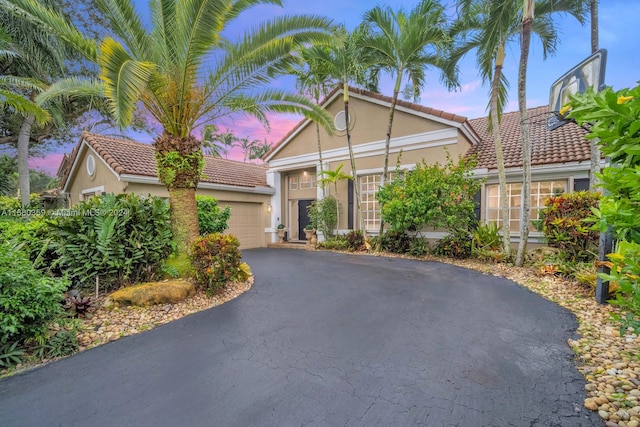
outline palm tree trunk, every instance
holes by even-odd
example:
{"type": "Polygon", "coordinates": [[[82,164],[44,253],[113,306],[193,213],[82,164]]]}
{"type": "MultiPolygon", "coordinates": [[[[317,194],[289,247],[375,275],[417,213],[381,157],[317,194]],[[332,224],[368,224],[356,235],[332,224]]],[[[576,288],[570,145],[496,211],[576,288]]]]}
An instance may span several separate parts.
{"type": "Polygon", "coordinates": [[[534,0],[524,0],[525,5],[521,30],[521,52],[518,76],[518,92],[520,117],[522,132],[523,174],[522,199],[522,212],[520,228],[520,240],[515,265],[522,266],[524,262],[529,232],[529,222],[531,173],[530,169],[531,163],[531,147],[529,127],[527,116],[526,99],[526,78],[531,35],[531,30],[534,13],[535,4],[534,0]]]}
{"type": "MultiPolygon", "coordinates": [[[[590,142],[590,164],[589,187],[590,191],[594,189],[597,182],[596,175],[600,170],[600,164],[601,154],[598,143],[598,139],[592,139],[590,142]]],[[[598,50],[599,46],[598,10],[598,0],[591,0],[590,2],[591,48],[592,54],[598,50]]]]}
{"type": "MultiPolygon", "coordinates": [[[[324,178],[322,153],[321,140],[320,126],[317,122],[316,125],[316,129],[317,143],[319,159],[320,169],[320,179],[324,178]]],[[[323,184],[323,196],[324,194],[324,186],[323,184]]]]}
{"type": "Polygon", "coordinates": [[[197,206],[195,196],[195,188],[180,188],[168,187],[171,219],[171,227],[174,241],[177,246],[177,254],[188,254],[191,248],[191,244],[199,237],[199,226],[197,212],[197,206]]]}
{"type": "Polygon", "coordinates": [[[502,241],[504,254],[508,258],[510,254],[510,233],[509,210],[509,201],[507,198],[507,187],[503,151],[500,128],[500,119],[498,113],[498,98],[499,86],[505,54],[505,47],[503,43],[498,49],[493,79],[492,83],[490,105],[490,120],[496,153],[496,161],[498,170],[500,201],[500,209],[502,220],[502,241]]]}
{"type": "Polygon", "coordinates": [[[19,131],[17,145],[17,159],[18,177],[21,205],[24,207],[30,204],[30,180],[28,162],[28,158],[29,142],[32,128],[36,119],[32,114],[28,114],[24,119],[19,131]]]}
{"type": "Polygon", "coordinates": [[[363,224],[361,204],[361,200],[359,184],[357,178],[357,172],[351,139],[351,135],[349,125],[349,86],[347,82],[343,82],[344,98],[344,106],[346,130],[347,141],[351,165],[353,182],[354,182],[354,188],[356,203],[358,222],[358,229],[362,231],[366,242],[367,240],[367,234],[363,224]]]}
{"type": "MultiPolygon", "coordinates": [[[[391,104],[389,113],[388,124],[385,143],[384,165],[381,179],[380,186],[384,186],[388,173],[388,167],[390,146],[390,142],[395,111],[401,83],[402,75],[402,70],[398,70],[391,104]]],[[[378,249],[382,248],[382,237],[384,233],[384,221],[380,215],[380,225],[379,230],[378,249]]]]}

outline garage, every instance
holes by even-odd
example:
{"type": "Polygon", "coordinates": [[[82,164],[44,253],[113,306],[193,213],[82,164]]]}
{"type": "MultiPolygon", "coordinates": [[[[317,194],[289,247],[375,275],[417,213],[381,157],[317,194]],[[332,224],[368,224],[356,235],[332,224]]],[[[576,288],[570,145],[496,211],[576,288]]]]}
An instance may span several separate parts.
{"type": "Polygon", "coordinates": [[[255,248],[264,246],[264,228],[262,222],[262,204],[258,203],[227,202],[223,201],[219,201],[219,205],[223,207],[227,205],[231,207],[231,215],[228,224],[228,228],[225,233],[235,235],[239,240],[241,249],[255,248]]]}

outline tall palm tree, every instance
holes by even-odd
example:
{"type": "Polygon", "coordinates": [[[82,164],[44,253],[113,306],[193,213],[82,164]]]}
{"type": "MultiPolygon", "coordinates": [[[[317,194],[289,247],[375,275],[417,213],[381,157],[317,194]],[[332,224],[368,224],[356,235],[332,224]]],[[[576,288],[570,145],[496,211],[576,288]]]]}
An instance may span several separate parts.
{"type": "Polygon", "coordinates": [[[243,152],[243,162],[247,163],[247,161],[251,156],[252,151],[257,145],[261,143],[261,141],[257,139],[253,139],[253,140],[248,137],[238,138],[237,142],[238,146],[243,152]]]}
{"type": "Polygon", "coordinates": [[[99,47],[82,37],[76,29],[60,23],[59,18],[33,0],[7,0],[51,31],[63,37],[87,56],[99,64],[105,92],[118,125],[125,127],[131,123],[136,106],[140,103],[146,112],[162,126],[163,132],[153,142],[159,178],[168,188],[174,238],[179,253],[186,253],[199,232],[195,198],[195,191],[201,176],[203,161],[200,141],[192,135],[194,129],[235,112],[243,112],[268,125],[267,113],[274,112],[300,113],[331,129],[331,117],[304,97],[270,87],[268,83],[276,76],[288,72],[294,60],[291,54],[300,44],[322,42],[329,38],[330,20],[314,16],[288,16],[275,18],[248,30],[236,40],[230,40],[223,34],[229,25],[253,7],[262,4],[279,4],[278,0],[154,0],[150,2],[150,26],[144,25],[131,0],[99,0],[100,7],[109,20],[117,38],[105,38],[99,47]]]}
{"type": "MultiPolygon", "coordinates": [[[[299,58],[300,62],[292,72],[296,79],[296,86],[299,91],[311,97],[316,104],[320,105],[321,100],[327,95],[335,83],[331,77],[322,66],[323,64],[317,59],[318,55],[317,50],[326,49],[324,46],[313,46],[307,47],[303,46],[299,52],[299,58]]],[[[324,177],[320,125],[316,121],[316,137],[320,167],[319,172],[320,177],[324,177]]]]}
{"type": "MultiPolygon", "coordinates": [[[[502,72],[507,45],[519,37],[522,8],[518,2],[505,2],[497,0],[458,0],[459,17],[452,27],[452,36],[457,39],[457,45],[452,58],[452,62],[457,62],[466,54],[475,50],[480,74],[484,82],[490,84],[489,117],[489,127],[494,141],[499,181],[502,240],[503,250],[508,257],[510,250],[509,205],[500,126],[501,117],[508,98],[508,81],[502,72]]],[[[543,58],[555,53],[558,38],[551,15],[556,12],[569,13],[582,22],[582,13],[580,8],[576,8],[576,0],[558,0],[556,1],[538,1],[535,18],[532,23],[532,30],[540,41],[542,46],[543,58]]]]}
{"type": "MultiPolygon", "coordinates": [[[[363,48],[369,51],[373,67],[378,71],[374,74],[379,76],[382,71],[395,77],[394,89],[390,108],[385,142],[384,165],[380,185],[384,185],[388,173],[389,153],[395,109],[403,80],[408,78],[410,90],[415,100],[419,95],[425,83],[425,70],[430,67],[438,69],[442,72],[442,80],[450,89],[458,84],[456,69],[447,59],[444,54],[451,44],[451,39],[446,28],[447,19],[443,7],[435,0],[422,0],[408,13],[401,9],[396,12],[389,6],[377,6],[364,14],[364,23],[370,30],[361,41],[363,48]]],[[[384,233],[384,222],[380,221],[379,236],[384,233]]]]}
{"type": "MultiPolygon", "coordinates": [[[[597,139],[590,139],[590,166],[589,185],[590,189],[594,189],[597,181],[596,175],[600,170],[600,164],[601,154],[597,139]]],[[[598,14],[598,0],[590,0],[590,17],[591,51],[592,54],[596,52],[599,48],[599,37],[598,14]]]]}
{"type": "MultiPolygon", "coordinates": [[[[323,171],[322,177],[319,181],[323,186],[333,184],[335,192],[334,197],[337,201],[338,195],[338,182],[347,179],[354,179],[351,175],[347,174],[342,171],[344,164],[342,163],[337,166],[335,170],[331,170],[323,171]]],[[[339,205],[340,204],[336,203],[336,215],[338,227],[339,229],[339,205]]]]}
{"type": "MultiPolygon", "coordinates": [[[[518,73],[518,100],[520,116],[522,143],[523,169],[522,204],[522,214],[520,226],[520,238],[515,262],[516,266],[522,266],[525,258],[529,232],[531,176],[531,150],[530,131],[526,106],[526,92],[527,70],[532,28],[536,7],[536,0],[523,0],[523,6],[520,35],[521,42],[520,57],[518,73]]],[[[572,12],[584,18],[585,8],[585,0],[575,0],[571,2],[573,6],[572,12]]],[[[548,6],[556,10],[555,5],[561,0],[546,0],[540,2],[542,6],[548,6]]]]}
{"type": "Polygon", "coordinates": [[[349,88],[351,83],[359,85],[373,87],[370,71],[367,67],[368,61],[362,48],[361,41],[365,34],[366,28],[359,27],[350,33],[341,27],[336,30],[333,41],[324,49],[317,49],[311,52],[312,58],[323,71],[327,75],[339,82],[342,86],[346,136],[351,166],[351,173],[354,178],[354,188],[358,221],[358,229],[362,230],[367,240],[367,234],[363,224],[360,189],[357,180],[357,171],[352,143],[349,110],[349,88]]]}
{"type": "Polygon", "coordinates": [[[249,157],[250,160],[260,160],[269,152],[272,147],[272,144],[268,142],[266,137],[263,142],[259,142],[252,147],[249,157]]]}

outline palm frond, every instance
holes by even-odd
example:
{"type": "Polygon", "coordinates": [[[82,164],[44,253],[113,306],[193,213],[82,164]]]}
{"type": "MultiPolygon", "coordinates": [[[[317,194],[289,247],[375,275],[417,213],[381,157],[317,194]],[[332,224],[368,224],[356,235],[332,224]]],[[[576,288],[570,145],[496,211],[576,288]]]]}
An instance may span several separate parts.
{"type": "Polygon", "coordinates": [[[37,124],[46,124],[51,118],[50,114],[45,110],[23,96],[4,89],[0,89],[0,106],[4,106],[9,108],[22,116],[33,115],[37,124]]]}

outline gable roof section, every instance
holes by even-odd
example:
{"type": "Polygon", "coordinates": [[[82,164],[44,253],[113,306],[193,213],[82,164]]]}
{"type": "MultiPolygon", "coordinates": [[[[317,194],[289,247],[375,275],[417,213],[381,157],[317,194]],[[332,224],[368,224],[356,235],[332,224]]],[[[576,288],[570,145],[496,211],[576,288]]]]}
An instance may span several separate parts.
{"type": "MultiPolygon", "coordinates": [[[[451,125],[460,128],[466,135],[473,144],[479,141],[480,139],[465,117],[417,104],[398,99],[396,106],[396,110],[402,110],[411,113],[425,115],[430,119],[434,121],[451,125]]],[[[267,161],[288,143],[292,140],[294,136],[312,122],[308,119],[303,119],[263,156],[263,160],[267,161]]],[[[390,107],[393,98],[373,92],[358,88],[349,87],[349,94],[354,97],[390,107]]],[[[324,99],[320,104],[325,107],[334,101],[339,95],[343,94],[343,86],[338,84],[324,99]]]]}
{"type": "MultiPolygon", "coordinates": [[[[527,109],[530,123],[530,130],[532,150],[532,165],[554,164],[585,161],[590,160],[590,142],[585,139],[586,131],[574,123],[568,123],[563,126],[552,131],[546,131],[546,120],[548,116],[548,106],[527,109]]],[[[519,111],[503,114],[501,125],[501,130],[505,168],[523,167],[520,119],[519,111]]],[[[481,138],[481,142],[470,148],[467,155],[478,155],[478,168],[497,169],[495,146],[492,134],[488,130],[488,118],[484,117],[470,120],[470,124],[481,138]]]]}
{"type": "MultiPolygon", "coordinates": [[[[120,179],[126,180],[127,176],[149,177],[153,178],[157,177],[157,172],[155,160],[155,151],[153,146],[134,141],[85,132],[81,136],[79,143],[74,149],[71,155],[71,165],[61,182],[61,186],[64,190],[72,173],[77,166],[77,160],[84,144],[93,149],[116,175],[120,179]]],[[[209,156],[204,156],[205,163],[201,182],[240,187],[267,187],[266,176],[266,170],[264,166],[249,164],[231,160],[216,158],[209,156]]]]}

